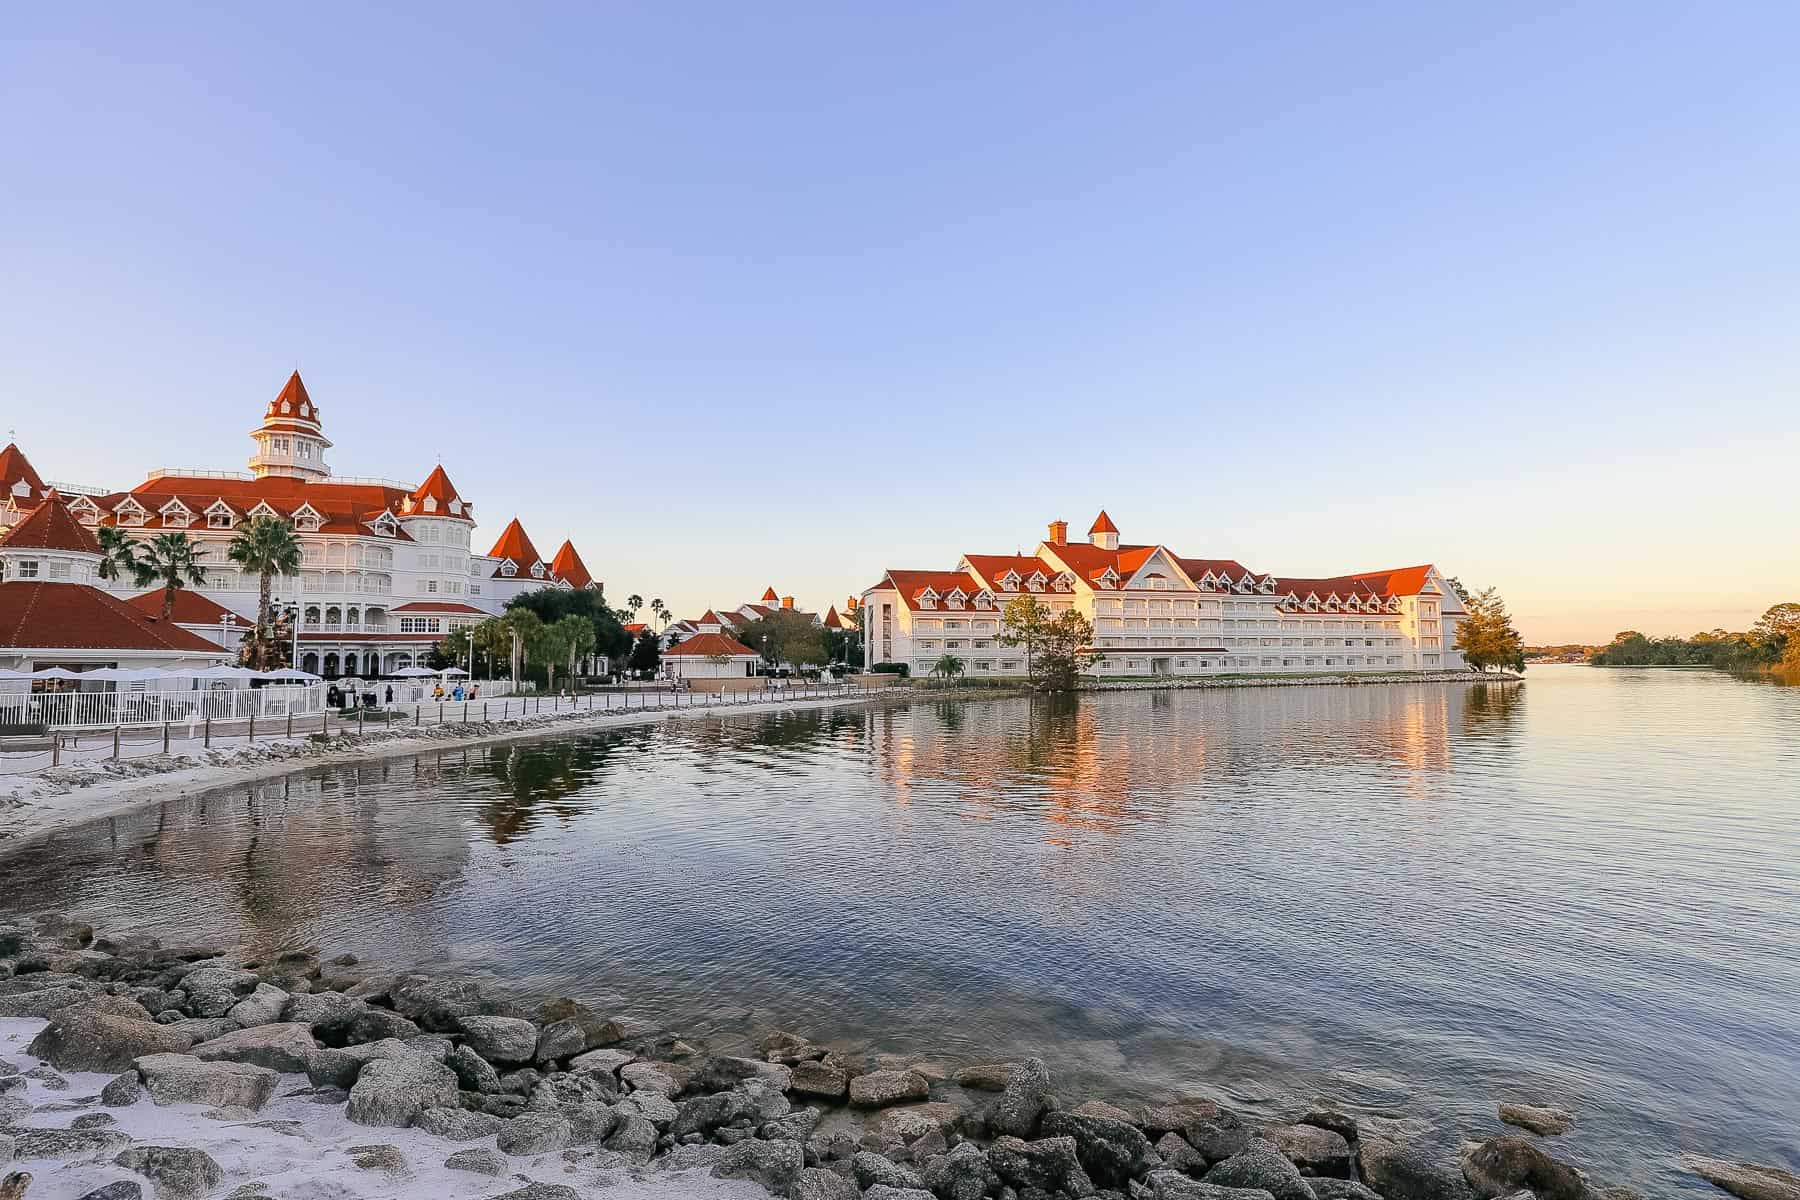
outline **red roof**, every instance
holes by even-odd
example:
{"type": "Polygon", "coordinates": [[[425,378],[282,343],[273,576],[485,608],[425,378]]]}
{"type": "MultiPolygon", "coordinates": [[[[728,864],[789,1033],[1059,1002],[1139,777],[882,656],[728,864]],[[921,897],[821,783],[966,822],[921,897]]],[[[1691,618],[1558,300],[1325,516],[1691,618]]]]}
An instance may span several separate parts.
{"type": "Polygon", "coordinates": [[[708,609],[705,614],[693,622],[697,626],[701,626],[709,624],[723,625],[725,622],[714,610],[708,609]]]}
{"type": "Polygon", "coordinates": [[[488,557],[511,560],[521,571],[528,572],[533,565],[540,563],[542,559],[523,528],[521,522],[515,517],[506,527],[490,551],[488,557]]]}
{"type": "MultiPolygon", "coordinates": [[[[177,591],[171,617],[174,623],[215,627],[220,625],[221,617],[228,617],[233,626],[247,628],[254,623],[225,608],[198,592],[185,587],[177,591]]],[[[164,590],[159,588],[130,598],[126,603],[155,620],[160,620],[163,608],[164,590]]]]}
{"type": "Polygon", "coordinates": [[[645,631],[648,627],[646,623],[640,622],[631,622],[623,625],[623,629],[628,633],[635,637],[645,631]]]}
{"type": "Polygon", "coordinates": [[[459,602],[441,601],[414,601],[394,607],[390,611],[394,613],[441,613],[484,616],[489,615],[482,609],[459,602]]]}
{"type": "Polygon", "coordinates": [[[720,655],[758,657],[757,652],[732,638],[720,633],[702,632],[687,638],[664,652],[665,656],[681,655],[708,656],[720,655]]]}
{"type": "Polygon", "coordinates": [[[28,492],[13,498],[35,504],[42,498],[46,490],[45,485],[28,460],[15,444],[9,443],[0,453],[0,496],[13,497],[13,489],[20,481],[27,485],[28,492]]]}
{"type": "Polygon", "coordinates": [[[435,466],[424,482],[411,493],[411,499],[420,504],[428,497],[436,502],[434,513],[467,517],[466,504],[463,512],[452,514],[450,508],[451,503],[461,499],[441,464],[435,466]]]}
{"type": "Polygon", "coordinates": [[[10,549],[25,549],[100,554],[100,549],[95,536],[71,516],[55,490],[45,493],[45,499],[24,519],[0,537],[0,545],[10,549]]]}
{"type": "Polygon", "coordinates": [[[1246,567],[1235,560],[1201,559],[1195,558],[1177,558],[1176,562],[1187,576],[1196,583],[1210,573],[1215,577],[1227,574],[1235,581],[1250,573],[1246,567]]]}
{"type": "Polygon", "coordinates": [[[550,566],[553,574],[569,583],[577,589],[585,589],[595,581],[574,547],[571,540],[565,540],[550,566]]]}
{"type": "Polygon", "coordinates": [[[223,654],[219,647],[172,623],[167,624],[146,615],[137,608],[88,585],[34,581],[0,582],[0,647],[15,649],[158,651],[223,654]]]}
{"type": "MultiPolygon", "coordinates": [[[[204,525],[204,511],[222,501],[240,517],[262,502],[284,517],[308,504],[324,518],[320,531],[367,535],[367,525],[386,511],[400,514],[403,502],[411,493],[402,488],[383,485],[316,481],[273,475],[255,479],[212,478],[200,476],[162,475],[145,481],[128,492],[88,498],[102,511],[102,524],[117,524],[113,510],[129,497],[150,513],[142,528],[180,528],[165,523],[158,513],[176,499],[195,516],[197,524],[204,525]]],[[[392,536],[401,541],[413,540],[401,528],[392,536]]]]}
{"type": "Polygon", "coordinates": [[[277,396],[270,403],[265,415],[265,425],[271,422],[302,422],[309,427],[302,428],[300,432],[319,433],[319,415],[317,407],[311,401],[299,373],[296,369],[277,396]]]}
{"type": "Polygon", "coordinates": [[[1059,568],[1033,556],[1015,555],[965,555],[964,559],[979,577],[996,590],[1000,589],[999,580],[1010,571],[1016,571],[1021,580],[1027,579],[1035,572],[1041,572],[1047,580],[1055,578],[1060,572],[1059,568]]]}
{"type": "Polygon", "coordinates": [[[920,609],[918,597],[929,587],[942,596],[959,587],[971,598],[985,586],[967,572],[945,571],[890,570],[885,580],[892,583],[909,609],[920,609]]]}
{"type": "Polygon", "coordinates": [[[770,586],[760,598],[764,602],[778,602],[779,598],[774,588],[770,586]]]}
{"type": "Polygon", "coordinates": [[[1117,534],[1118,530],[1106,512],[1101,510],[1090,529],[1088,534],[1103,533],[1117,534]]]}
{"type": "Polygon", "coordinates": [[[1115,550],[1109,550],[1086,543],[1069,543],[1047,547],[1048,551],[1067,565],[1070,570],[1091,583],[1098,580],[1110,568],[1118,575],[1121,584],[1132,576],[1160,547],[1152,545],[1121,546],[1115,550]]]}
{"type": "Polygon", "coordinates": [[[835,606],[831,606],[828,610],[823,620],[823,627],[830,629],[840,629],[844,627],[839,617],[835,606]]]}

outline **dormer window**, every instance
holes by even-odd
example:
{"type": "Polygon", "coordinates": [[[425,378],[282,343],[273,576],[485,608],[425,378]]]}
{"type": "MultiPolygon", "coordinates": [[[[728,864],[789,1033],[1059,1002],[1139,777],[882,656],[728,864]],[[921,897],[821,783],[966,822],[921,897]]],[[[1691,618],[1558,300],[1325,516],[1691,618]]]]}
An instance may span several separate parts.
{"type": "Polygon", "coordinates": [[[1025,581],[1026,589],[1032,592],[1041,592],[1047,582],[1047,577],[1040,571],[1035,571],[1025,581]]]}
{"type": "Polygon", "coordinates": [[[1019,591],[1020,577],[1016,571],[1009,569],[998,581],[1003,591],[1019,591]]]}
{"type": "Polygon", "coordinates": [[[460,499],[452,499],[449,504],[449,510],[452,515],[462,515],[464,507],[460,499]]]}
{"type": "Polygon", "coordinates": [[[249,511],[248,515],[253,519],[265,517],[274,518],[279,518],[280,514],[266,501],[261,501],[249,511]]]}
{"type": "Polygon", "coordinates": [[[1066,593],[1073,591],[1074,577],[1066,571],[1058,574],[1054,582],[1054,591],[1066,593]]]}
{"type": "Polygon", "coordinates": [[[1107,567],[1098,578],[1098,583],[1107,588],[1116,588],[1120,581],[1120,576],[1113,568],[1107,567]]]}
{"type": "Polygon", "coordinates": [[[379,536],[391,537],[396,535],[399,527],[391,513],[384,511],[370,524],[373,532],[379,536]]]}
{"type": "Polygon", "coordinates": [[[236,515],[222,500],[206,509],[207,525],[208,529],[225,530],[232,529],[235,523],[236,515]]]}
{"type": "Polygon", "coordinates": [[[531,575],[535,578],[543,578],[545,574],[545,569],[541,561],[533,564],[530,570],[531,575]]]}
{"type": "Polygon", "coordinates": [[[994,598],[992,593],[988,590],[984,588],[975,595],[974,602],[976,609],[992,609],[994,602],[994,598]]]}
{"type": "Polygon", "coordinates": [[[965,607],[969,595],[959,587],[955,587],[945,598],[947,605],[952,608],[959,609],[965,607]]]}
{"type": "Polygon", "coordinates": [[[280,407],[280,411],[284,414],[291,413],[292,409],[291,405],[287,400],[282,400],[280,407]]]}
{"type": "Polygon", "coordinates": [[[307,417],[311,415],[311,406],[303,402],[300,408],[300,415],[303,417],[307,417]]]}
{"type": "Polygon", "coordinates": [[[303,505],[300,509],[296,510],[292,518],[293,525],[296,530],[304,532],[317,532],[322,524],[322,516],[309,505],[303,505]]]}
{"type": "Polygon", "coordinates": [[[517,571],[517,565],[510,559],[502,562],[500,570],[502,575],[506,577],[512,577],[516,575],[517,571]]]}
{"type": "Polygon", "coordinates": [[[172,500],[159,510],[163,526],[167,528],[184,529],[191,525],[194,519],[193,513],[178,500],[172,500]]]}
{"type": "Polygon", "coordinates": [[[921,608],[935,608],[940,595],[932,588],[928,586],[918,597],[921,608]]]}
{"type": "Polygon", "coordinates": [[[69,504],[69,510],[82,524],[91,526],[97,524],[100,518],[100,510],[87,496],[78,497],[69,504]]]}
{"type": "Polygon", "coordinates": [[[128,498],[114,509],[118,525],[126,527],[138,527],[143,525],[149,512],[134,500],[128,498]]]}
{"type": "Polygon", "coordinates": [[[427,496],[422,499],[423,511],[428,513],[435,512],[438,506],[437,500],[433,497],[427,496]]]}

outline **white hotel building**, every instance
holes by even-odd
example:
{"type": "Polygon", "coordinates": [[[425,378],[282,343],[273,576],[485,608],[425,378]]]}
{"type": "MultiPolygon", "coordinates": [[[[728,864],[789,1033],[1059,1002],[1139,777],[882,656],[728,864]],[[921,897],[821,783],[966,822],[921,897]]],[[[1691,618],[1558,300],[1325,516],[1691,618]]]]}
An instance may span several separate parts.
{"type": "Polygon", "coordinates": [[[925,674],[944,653],[958,656],[970,677],[1024,675],[1024,650],[999,643],[1001,609],[1018,594],[1033,593],[1052,613],[1074,609],[1092,621],[1097,659],[1088,672],[1095,678],[1233,673],[1429,672],[1466,666],[1454,647],[1456,623],[1465,611],[1445,576],[1431,565],[1324,578],[1298,578],[1259,574],[1232,560],[1187,558],[1160,544],[1122,545],[1113,521],[1102,511],[1083,542],[1068,541],[1066,521],[1051,522],[1048,536],[1031,555],[964,554],[951,571],[892,570],[862,594],[866,664],[905,663],[914,675],[925,674]]]}
{"type": "MultiPolygon", "coordinates": [[[[117,526],[143,541],[179,529],[203,548],[207,583],[182,594],[172,623],[234,649],[257,611],[259,579],[229,561],[226,548],[243,522],[269,515],[292,523],[305,557],[300,576],[275,579],[276,599],[301,611],[299,667],[328,677],[381,674],[419,664],[444,634],[499,613],[508,599],[536,588],[599,588],[569,541],[546,563],[515,518],[487,555],[473,552],[474,510],[439,465],[418,486],[393,480],[335,477],[323,457],[332,444],[324,435],[318,409],[295,371],[250,435],[257,445],[246,472],[159,469],[128,491],[45,483],[15,445],[0,451],[0,534],[22,523],[47,499],[61,504],[84,527],[117,526]]],[[[136,591],[129,581],[81,580],[125,598],[136,591]]],[[[9,567],[14,578],[40,564],[22,559],[9,567]]],[[[138,607],[160,614],[160,596],[138,607]]]]}

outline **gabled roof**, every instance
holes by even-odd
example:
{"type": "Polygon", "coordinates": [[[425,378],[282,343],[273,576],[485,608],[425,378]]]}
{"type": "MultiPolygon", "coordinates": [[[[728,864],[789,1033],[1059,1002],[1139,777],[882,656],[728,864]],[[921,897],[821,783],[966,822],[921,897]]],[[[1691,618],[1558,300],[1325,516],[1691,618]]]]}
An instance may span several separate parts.
{"type": "Polygon", "coordinates": [[[765,590],[760,600],[766,603],[779,601],[779,597],[775,590],[772,586],[765,590]]]}
{"type": "Polygon", "coordinates": [[[733,657],[758,657],[758,652],[728,636],[720,633],[702,632],[686,638],[674,646],[663,652],[665,657],[678,655],[708,657],[718,655],[733,657]]]}
{"type": "Polygon", "coordinates": [[[543,561],[516,516],[506,527],[490,551],[488,557],[512,561],[521,571],[528,572],[531,566],[543,561]]]}
{"type": "Polygon", "coordinates": [[[11,496],[24,503],[37,503],[42,499],[47,489],[27,458],[14,443],[10,443],[0,450],[0,502],[11,496]],[[23,481],[27,490],[15,497],[13,488],[23,481]]]}
{"type": "Polygon", "coordinates": [[[964,555],[963,559],[980,579],[991,586],[998,588],[1000,580],[1010,571],[1016,573],[1022,581],[1030,578],[1034,572],[1042,573],[1046,580],[1052,580],[1061,570],[1052,564],[1034,556],[1020,555],[971,555],[964,555]]]}
{"type": "Polygon", "coordinates": [[[1073,542],[1064,545],[1046,546],[1045,551],[1064,562],[1077,576],[1090,582],[1098,580],[1110,569],[1121,579],[1128,579],[1161,548],[1154,545],[1122,545],[1116,550],[1109,550],[1090,544],[1073,542]]]}
{"type": "Polygon", "coordinates": [[[835,606],[829,607],[823,621],[823,627],[830,629],[839,629],[843,628],[843,624],[839,617],[835,606]]]}
{"type": "Polygon", "coordinates": [[[316,432],[320,423],[318,409],[311,401],[297,368],[278,394],[270,403],[265,414],[264,423],[288,424],[297,423],[312,426],[305,432],[316,432]]]}
{"type": "Polygon", "coordinates": [[[45,492],[45,499],[22,521],[0,536],[0,549],[62,551],[99,555],[100,549],[95,535],[77,521],[69,512],[55,490],[45,492]]]}
{"type": "Polygon", "coordinates": [[[0,582],[0,647],[20,649],[159,651],[222,656],[226,653],[214,644],[171,623],[164,623],[144,614],[134,606],[87,585],[26,581],[0,582]]]}
{"type": "Polygon", "coordinates": [[[585,589],[595,581],[582,561],[571,540],[565,540],[550,565],[553,574],[566,581],[574,588],[585,589]]]}
{"type": "MultiPolygon", "coordinates": [[[[254,623],[227,609],[191,588],[183,588],[177,591],[171,617],[175,624],[200,625],[218,628],[222,617],[228,618],[233,627],[248,628],[254,623]]],[[[155,620],[160,620],[163,608],[164,590],[158,588],[130,598],[126,603],[138,611],[155,620]]]]}
{"type": "Polygon", "coordinates": [[[460,511],[452,512],[451,503],[461,499],[441,464],[437,464],[422,484],[409,495],[416,505],[423,507],[423,501],[428,498],[435,501],[435,507],[431,511],[435,514],[466,517],[466,504],[462,505],[460,511]]]}
{"type": "Polygon", "coordinates": [[[489,615],[483,610],[464,603],[452,601],[415,601],[393,607],[391,613],[436,613],[462,615],[473,615],[485,617],[489,615]]]}
{"type": "Polygon", "coordinates": [[[897,569],[888,571],[882,582],[894,587],[908,608],[915,610],[920,608],[919,597],[929,590],[939,594],[944,594],[958,588],[971,595],[983,585],[965,571],[930,571],[897,569]]]}
{"type": "Polygon", "coordinates": [[[695,626],[702,626],[710,624],[715,625],[722,625],[726,623],[722,619],[713,609],[708,609],[703,616],[699,618],[694,622],[695,626]]]}
{"type": "Polygon", "coordinates": [[[1089,534],[1104,533],[1117,534],[1119,531],[1105,511],[1101,510],[1089,530],[1089,534]]]}

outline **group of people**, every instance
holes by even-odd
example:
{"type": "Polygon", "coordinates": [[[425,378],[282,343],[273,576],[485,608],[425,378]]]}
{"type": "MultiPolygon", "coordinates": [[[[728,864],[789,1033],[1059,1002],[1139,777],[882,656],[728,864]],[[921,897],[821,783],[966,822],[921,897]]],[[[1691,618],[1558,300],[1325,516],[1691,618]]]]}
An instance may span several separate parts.
{"type": "Polygon", "coordinates": [[[434,700],[441,702],[447,699],[452,702],[472,701],[478,699],[480,688],[478,683],[470,683],[465,690],[463,683],[456,683],[447,695],[443,684],[440,680],[434,687],[433,696],[434,700]]]}
{"type": "MultiPolygon", "coordinates": [[[[354,686],[341,687],[334,683],[327,688],[326,699],[330,707],[343,709],[357,706],[359,702],[366,707],[373,708],[379,703],[390,708],[395,704],[395,692],[392,683],[386,684],[382,693],[378,694],[372,687],[359,695],[354,686]]],[[[479,698],[480,685],[472,682],[467,685],[459,682],[447,692],[441,679],[434,686],[432,697],[435,702],[454,702],[473,701],[479,698]]]]}

